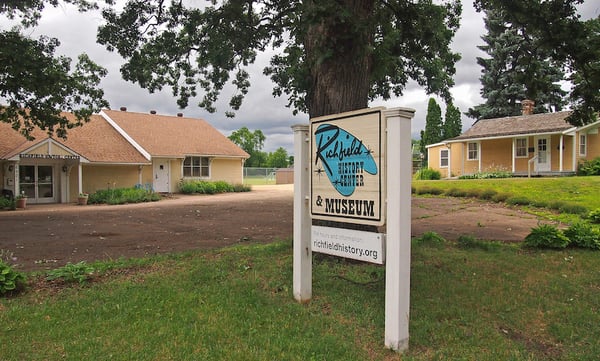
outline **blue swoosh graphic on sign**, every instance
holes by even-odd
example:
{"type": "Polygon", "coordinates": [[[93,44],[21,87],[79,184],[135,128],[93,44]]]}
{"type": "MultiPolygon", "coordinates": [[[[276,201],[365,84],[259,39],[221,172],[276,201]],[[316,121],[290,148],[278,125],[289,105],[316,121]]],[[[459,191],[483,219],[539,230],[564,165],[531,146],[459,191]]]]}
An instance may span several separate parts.
{"type": "Polygon", "coordinates": [[[335,125],[329,124],[321,124],[315,132],[316,146],[316,157],[315,166],[321,161],[326,174],[330,182],[339,193],[344,196],[350,196],[355,190],[356,186],[361,186],[362,174],[365,172],[373,175],[377,174],[377,165],[369,149],[363,144],[361,140],[345,130],[335,125]]]}

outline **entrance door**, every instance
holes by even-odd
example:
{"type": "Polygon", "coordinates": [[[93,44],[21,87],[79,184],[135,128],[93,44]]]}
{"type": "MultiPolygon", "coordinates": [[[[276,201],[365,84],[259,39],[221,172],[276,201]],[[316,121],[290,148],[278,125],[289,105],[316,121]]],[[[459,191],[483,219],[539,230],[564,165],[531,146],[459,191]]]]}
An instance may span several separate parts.
{"type": "Polygon", "coordinates": [[[154,179],[153,183],[154,191],[164,193],[170,192],[169,181],[169,164],[168,160],[153,160],[153,167],[154,179]]]}
{"type": "Polygon", "coordinates": [[[541,172],[549,172],[551,169],[551,156],[550,137],[541,137],[536,139],[537,148],[537,152],[536,171],[541,172]]]}
{"type": "Polygon", "coordinates": [[[28,202],[35,203],[48,203],[55,202],[54,173],[54,167],[50,165],[21,165],[19,168],[19,190],[28,197],[28,202]]]}

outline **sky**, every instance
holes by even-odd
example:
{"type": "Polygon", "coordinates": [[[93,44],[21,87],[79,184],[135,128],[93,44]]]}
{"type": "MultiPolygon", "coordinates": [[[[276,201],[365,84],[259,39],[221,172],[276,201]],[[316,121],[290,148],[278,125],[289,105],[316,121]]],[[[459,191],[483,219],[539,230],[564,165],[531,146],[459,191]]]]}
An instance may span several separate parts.
{"type": "MultiPolygon", "coordinates": [[[[96,28],[104,21],[99,13],[79,13],[72,5],[62,5],[57,8],[49,8],[45,10],[37,28],[25,30],[27,34],[33,37],[44,35],[58,38],[61,44],[56,53],[70,57],[75,60],[80,53],[87,53],[91,59],[108,70],[108,75],[100,82],[112,110],[125,106],[128,111],[145,112],[156,110],[158,114],[174,115],[181,112],[187,117],[200,118],[204,119],[228,137],[233,131],[245,126],[251,130],[260,129],[267,137],[262,151],[271,152],[282,146],[291,155],[293,151],[293,135],[291,126],[297,124],[308,124],[308,115],[301,113],[294,117],[292,108],[286,107],[288,97],[272,97],[272,90],[274,85],[270,79],[262,74],[262,70],[269,60],[272,53],[259,54],[256,62],[250,69],[252,86],[235,118],[226,118],[225,113],[230,95],[225,88],[216,104],[217,112],[209,113],[196,105],[200,99],[191,100],[189,106],[182,110],[176,105],[176,99],[168,89],[152,94],[138,85],[122,80],[119,70],[124,61],[118,54],[109,52],[103,46],[96,44],[96,28]]],[[[463,1],[463,11],[461,25],[454,38],[452,50],[461,54],[462,58],[456,65],[455,85],[451,90],[455,105],[464,113],[470,108],[483,102],[480,93],[481,85],[479,79],[482,70],[475,59],[486,55],[476,47],[483,44],[481,37],[485,32],[483,15],[473,9],[471,0],[463,1]]],[[[425,93],[424,89],[412,81],[407,86],[403,95],[386,101],[376,99],[368,106],[383,106],[389,108],[406,107],[415,109],[415,115],[412,121],[411,137],[415,139],[420,139],[420,131],[424,129],[428,102],[430,97],[434,97],[444,112],[445,105],[442,99],[425,93]]],[[[596,0],[587,0],[579,9],[584,18],[600,16],[600,3],[596,0]]],[[[462,115],[463,130],[468,129],[475,120],[462,115]]],[[[2,20],[5,24],[0,25],[1,30],[8,28],[6,20],[2,20]]]]}

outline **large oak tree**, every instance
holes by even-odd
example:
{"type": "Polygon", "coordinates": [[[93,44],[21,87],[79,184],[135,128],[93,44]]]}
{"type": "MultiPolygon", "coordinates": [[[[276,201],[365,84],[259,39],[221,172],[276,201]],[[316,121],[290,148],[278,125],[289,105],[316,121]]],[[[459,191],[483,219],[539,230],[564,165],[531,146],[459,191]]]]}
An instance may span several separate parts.
{"type": "Polygon", "coordinates": [[[206,1],[202,6],[188,7],[183,1],[129,0],[123,9],[106,8],[103,13],[107,23],[99,29],[98,40],[110,50],[116,50],[127,61],[121,69],[123,77],[153,91],[166,87],[171,87],[181,107],[187,106],[191,98],[202,95],[199,106],[215,112],[215,102],[228,82],[234,85],[236,92],[230,102],[231,109],[237,110],[250,86],[248,66],[256,60],[257,53],[272,48],[276,51],[264,71],[275,83],[274,96],[287,95],[291,107],[296,111],[305,111],[312,117],[368,107],[368,100],[378,97],[386,99],[394,95],[401,95],[409,79],[413,79],[430,93],[436,93],[450,99],[449,89],[453,84],[454,65],[460,56],[449,50],[449,45],[459,25],[460,2],[455,0],[439,5],[430,0],[411,1],[405,0],[309,0],[303,1],[253,0],[206,1]]]}

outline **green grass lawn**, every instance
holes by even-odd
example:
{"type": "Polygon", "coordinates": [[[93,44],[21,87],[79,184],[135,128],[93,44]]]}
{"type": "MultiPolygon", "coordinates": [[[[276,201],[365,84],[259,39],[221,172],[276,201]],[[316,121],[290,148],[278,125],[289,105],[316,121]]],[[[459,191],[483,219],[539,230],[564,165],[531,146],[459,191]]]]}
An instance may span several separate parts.
{"type": "MultiPolygon", "coordinates": [[[[38,282],[34,288],[15,296],[0,298],[0,360],[404,360],[597,360],[600,350],[600,252],[570,248],[559,251],[523,249],[518,245],[466,246],[451,242],[434,243],[415,240],[412,247],[410,349],[401,356],[384,348],[384,267],[314,254],[313,270],[313,300],[307,304],[298,304],[292,297],[292,243],[287,240],[265,245],[246,245],[217,250],[119,262],[115,268],[85,284],[54,288],[48,282],[38,282]]],[[[585,199],[592,200],[599,184],[596,178],[547,180],[437,181],[426,184],[476,187],[485,184],[515,192],[530,189],[527,194],[553,198],[570,197],[570,201],[586,203],[585,199]]],[[[590,202],[590,209],[599,206],[590,202]]]]}
{"type": "Polygon", "coordinates": [[[537,178],[515,178],[493,179],[461,180],[435,180],[431,181],[413,180],[413,188],[427,187],[438,188],[444,190],[455,188],[465,190],[469,189],[482,190],[491,189],[501,193],[508,193],[514,196],[526,197],[533,201],[549,203],[558,200],[584,206],[591,210],[592,209],[600,208],[600,176],[591,176],[587,177],[563,177],[553,178],[549,177],[537,178]]]}

